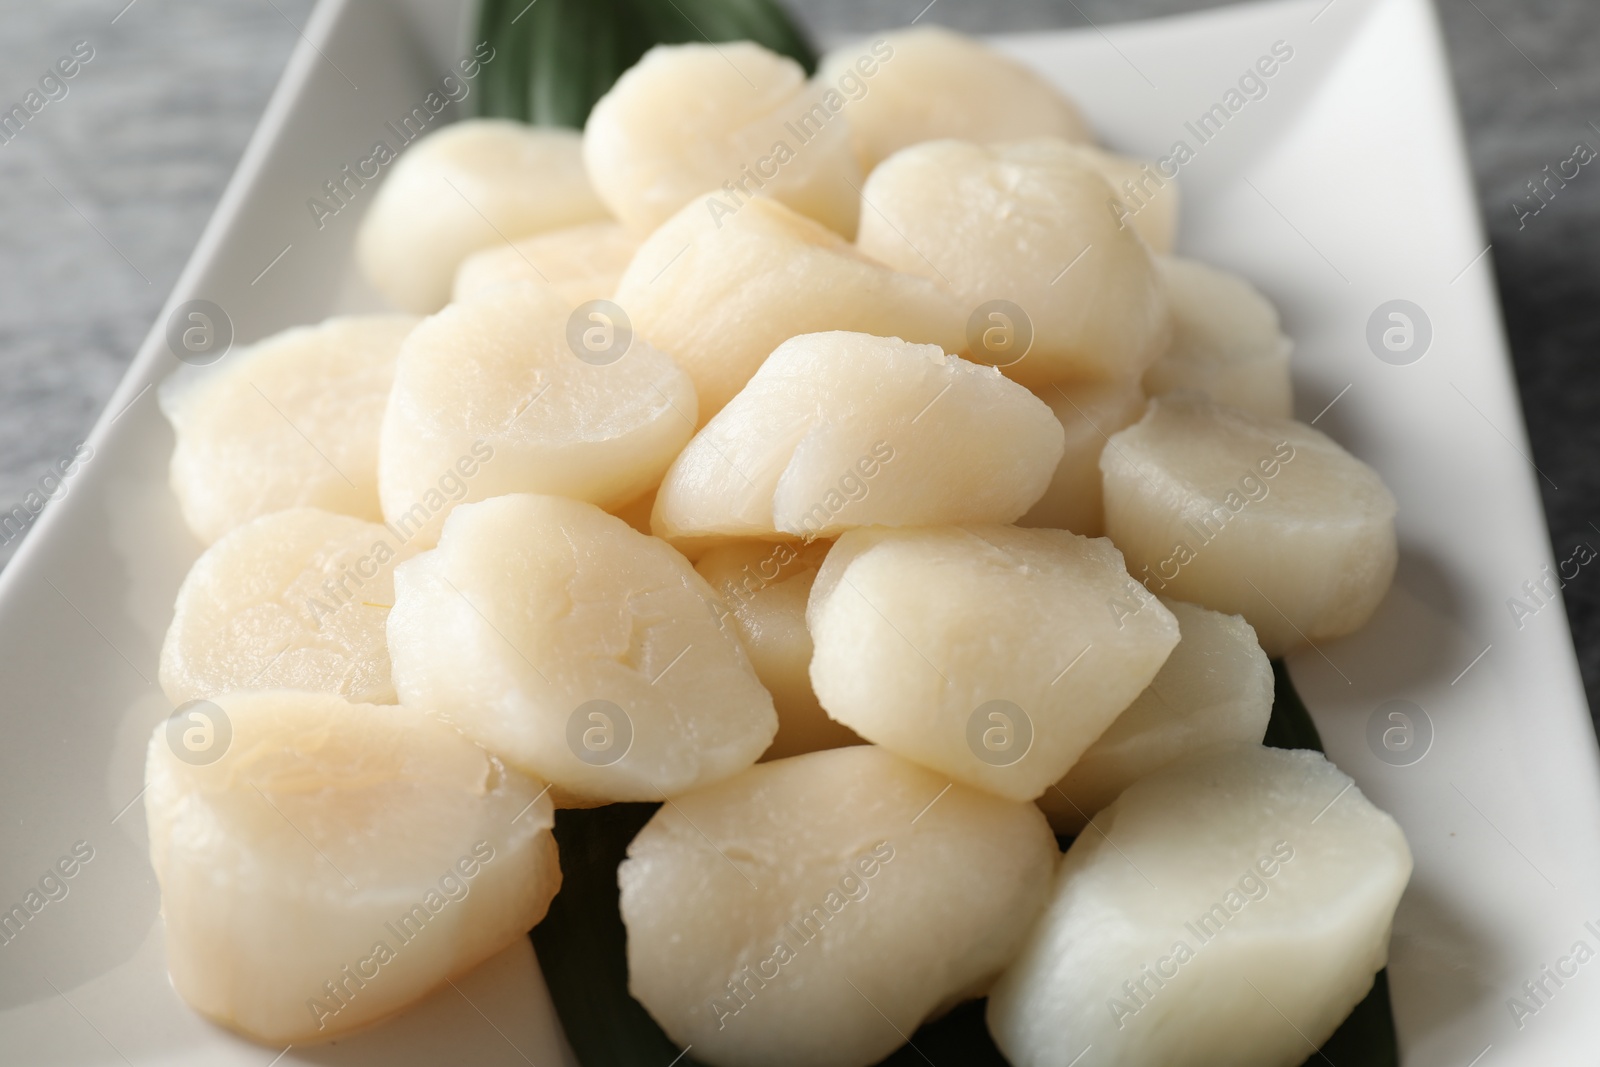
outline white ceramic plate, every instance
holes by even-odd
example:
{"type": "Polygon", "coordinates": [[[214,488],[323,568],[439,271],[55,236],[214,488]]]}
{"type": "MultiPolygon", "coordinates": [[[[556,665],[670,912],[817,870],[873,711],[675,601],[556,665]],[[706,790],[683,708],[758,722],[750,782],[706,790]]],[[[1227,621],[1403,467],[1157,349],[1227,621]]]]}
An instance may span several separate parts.
{"type": "MultiPolygon", "coordinates": [[[[1290,668],[1334,759],[1403,824],[1417,858],[1416,874],[1396,922],[1390,972],[1399,1033],[1408,1066],[1588,1061],[1600,998],[1600,963],[1571,960],[1576,941],[1600,951],[1600,793],[1595,744],[1559,600],[1516,622],[1506,603],[1552,562],[1500,325],[1437,27],[1426,0],[1299,0],[1079,32],[1011,37],[1000,42],[1072,92],[1115,148],[1157,157],[1188,141],[1180,251],[1244,272],[1277,300],[1295,342],[1299,411],[1380,470],[1401,502],[1402,561],[1394,591],[1362,634],[1294,657],[1290,668]],[[1433,334],[1425,354],[1408,365],[1379,361],[1365,340],[1370,315],[1396,298],[1422,308],[1433,334]],[[1393,700],[1410,701],[1413,728],[1431,727],[1426,755],[1406,766],[1367,741],[1373,714],[1393,700]],[[1203,143],[1190,128],[1279,40],[1294,54],[1203,143]],[[1557,983],[1539,973],[1547,965],[1569,973],[1557,983]],[[1537,1000],[1520,987],[1543,981],[1537,1000]]],[[[171,439],[151,387],[177,367],[162,316],[89,440],[94,451],[0,577],[0,649],[6,733],[0,756],[0,910],[19,902],[57,859],[85,841],[94,856],[0,951],[0,1060],[23,1064],[267,1065],[277,1055],[207,1024],[181,1005],[164,975],[157,893],[148,863],[140,793],[144,738],[169,709],[155,684],[156,656],[178,582],[197,553],[164,482],[171,439]]],[[[167,309],[201,298],[223,307],[240,342],[372,303],[351,280],[348,249],[371,186],[319,229],[306,204],[341,167],[365,156],[467,50],[463,0],[323,0],[167,309]]],[[[571,1064],[530,949],[525,941],[397,1020],[337,1044],[284,1051],[277,1064],[571,1064]]]]}

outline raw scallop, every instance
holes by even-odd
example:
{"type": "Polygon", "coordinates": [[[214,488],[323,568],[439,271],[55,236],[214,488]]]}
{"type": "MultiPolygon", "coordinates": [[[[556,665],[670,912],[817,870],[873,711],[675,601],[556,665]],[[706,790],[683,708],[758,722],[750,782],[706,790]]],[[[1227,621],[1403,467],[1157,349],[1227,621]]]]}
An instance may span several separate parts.
{"type": "Polygon", "coordinates": [[[1392,917],[1413,865],[1400,828],[1320,753],[1233,745],[1215,747],[1156,773],[1131,787],[1072,844],[1057,876],[1051,903],[1022,952],[990,993],[986,1017],[996,1042],[1014,1067],[1060,1067],[1093,1048],[1083,1062],[1110,1067],[1295,1067],[1307,1060],[1365,995],[1386,960],[1392,917]]]}
{"type": "Polygon", "coordinates": [[[1178,641],[1180,627],[1170,611],[1129,577],[1113,544],[1056,530],[971,526],[898,530],[876,528],[846,532],[831,550],[812,590],[807,617],[815,648],[810,669],[814,690],[827,713],[867,739],[964,783],[1017,800],[1033,799],[1057,781],[1149,683],[1178,641]]]}
{"type": "Polygon", "coordinates": [[[168,969],[178,994],[206,1017],[273,1047],[329,1040],[390,1015],[505,948],[539,922],[560,884],[551,806],[542,782],[511,769],[422,710],[347,703],[331,694],[282,691],[230,693],[189,708],[156,728],[148,746],[145,800],[152,862],[161,891],[168,969]]]}
{"type": "Polygon", "coordinates": [[[1042,905],[1059,852],[1038,809],[970,789],[871,746],[855,746],[761,764],[723,783],[678,798],[660,809],[633,841],[618,874],[627,942],[629,990],[679,1045],[692,1045],[694,1059],[719,1067],[868,1067],[899,1047],[922,1021],[961,1000],[981,995],[994,974],[1013,956],[1042,905]]]}
{"type": "Polygon", "coordinates": [[[769,745],[778,725],[771,698],[758,680],[736,634],[717,624],[711,588],[676,551],[588,503],[556,497],[514,494],[456,508],[437,547],[397,567],[389,634],[395,684],[402,703],[435,709],[476,741],[515,766],[553,782],[560,803],[660,800],[727,777],[752,764],[769,745]]]}

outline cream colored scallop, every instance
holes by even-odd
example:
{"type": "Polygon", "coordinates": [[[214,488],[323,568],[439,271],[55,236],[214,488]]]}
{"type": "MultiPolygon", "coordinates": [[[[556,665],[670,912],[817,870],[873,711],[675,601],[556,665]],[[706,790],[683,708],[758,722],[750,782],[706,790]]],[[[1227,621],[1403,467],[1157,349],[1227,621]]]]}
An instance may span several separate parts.
{"type": "Polygon", "coordinates": [[[841,329],[937,345],[955,353],[965,347],[964,316],[954,297],[933,280],[887,268],[866,258],[839,235],[774,200],[756,199],[727,216],[708,213],[699,202],[689,204],[647,239],[618,285],[616,299],[645,338],[674,357],[695,382],[703,425],[743,388],[772,351],[792,336],[841,329]]]}
{"type": "Polygon", "coordinates": [[[608,213],[589,184],[582,161],[579,135],[572,131],[499,119],[471,119],[451,124],[417,139],[390,168],[363,218],[356,244],[356,257],[367,280],[396,307],[419,314],[435,312],[447,302],[458,265],[472,253],[535,234],[605,219],[608,213]]]}
{"type": "Polygon", "coordinates": [[[486,248],[467,257],[456,270],[452,299],[458,302],[509,283],[534,282],[549,285],[575,306],[592,300],[613,298],[622,274],[638,249],[639,240],[619,224],[607,220],[542,233],[515,242],[486,248]]]}
{"type": "Polygon", "coordinates": [[[1131,784],[1182,757],[1213,744],[1230,741],[1259,744],[1267,729],[1274,701],[1273,670],[1250,625],[1238,616],[1225,615],[1179,601],[1163,600],[1180,626],[1180,641],[1147,688],[1078,759],[1066,776],[1037,799],[1057,833],[1075,834],[1131,784]]]}
{"type": "Polygon", "coordinates": [[[651,525],[658,535],[690,548],[736,538],[783,540],[832,536],[856,526],[1014,521],[1040,498],[1061,455],[1062,429],[1042,402],[992,368],[975,365],[930,346],[850,332],[803,335],[782,343],[742,391],[697,434],[670,467],[657,498],[651,525]]]}
{"type": "Polygon", "coordinates": [[[1159,260],[1172,311],[1173,335],[1169,348],[1144,372],[1143,385],[1151,396],[1183,390],[1202,392],[1214,400],[1270,418],[1290,418],[1293,406],[1290,373],[1291,341],[1282,333],[1276,308],[1243,278],[1196,261],[1169,257],[1159,260]]]}
{"type": "Polygon", "coordinates": [[[858,244],[866,253],[892,267],[942,281],[976,320],[1019,319],[1009,308],[996,309],[995,300],[1021,308],[1020,320],[1009,328],[1031,332],[1031,345],[1016,357],[1008,350],[1003,361],[1008,376],[1039,390],[1064,379],[1135,379],[1164,349],[1169,335],[1166,295],[1149,250],[1133,229],[1122,225],[1108,206],[1114,193],[1071,144],[1046,137],[988,148],[958,141],[934,141],[904,149],[873,170],[862,197],[874,207],[863,214],[858,244]]]}
{"type": "Polygon", "coordinates": [[[556,497],[512,495],[456,508],[437,546],[398,567],[388,633],[396,688],[403,703],[432,708],[507,762],[552,782],[562,803],[660,800],[732,775],[753,763],[771,742],[777,725],[771,698],[758,680],[737,635],[718,625],[711,588],[678,553],[587,503],[556,497]]]}
{"type": "Polygon", "coordinates": [[[548,287],[520,282],[449,307],[421,324],[403,345],[382,430],[379,485],[385,516],[400,534],[424,546],[434,543],[446,515],[457,504],[515,492],[552,493],[620,507],[651,490],[692,434],[697,406],[692,384],[672,360],[599,311],[584,317],[548,287]]]}
{"type": "Polygon", "coordinates": [[[951,138],[987,144],[1038,136],[1055,136],[1071,141],[1088,141],[1092,135],[1075,105],[1032,69],[978,40],[931,24],[893,32],[837,48],[823,57],[816,81],[838,90],[849,100],[844,109],[860,170],[866,174],[898,150],[924,141],[951,138]]]}
{"type": "Polygon", "coordinates": [[[1021,526],[1066,529],[1092,538],[1104,535],[1103,493],[1099,459],[1110,435],[1135,422],[1145,409],[1145,395],[1135,380],[1114,382],[1054,383],[1039,393],[1061,423],[1065,437],[1065,451],[1042,498],[1016,523],[1021,526]]]}
{"type": "Polygon", "coordinates": [[[280,690],[223,694],[156,727],[148,746],[144,803],[149,825],[151,862],[160,885],[167,965],[175,989],[195,1010],[273,1048],[327,1041],[393,1014],[523,937],[544,915],[560,884],[551,806],[541,782],[513,770],[421,710],[346,703],[333,695],[280,690]],[[205,738],[219,753],[185,743],[205,738]]]}
{"type": "Polygon", "coordinates": [[[693,1046],[694,1059],[718,1067],[866,1067],[883,1059],[925,1020],[963,1000],[982,995],[993,975],[1014,955],[1043,903],[1059,852],[1038,809],[957,784],[872,746],[856,746],[765,763],[662,807],[632,842],[617,875],[627,939],[629,989],[678,1045],[693,1046]]]}
{"type": "Polygon", "coordinates": [[[1285,419],[1267,419],[1211,402],[1196,394],[1182,393],[1155,398],[1141,421],[1114,435],[1102,455],[1107,531],[1127,557],[1130,572],[1154,591],[1247,619],[1269,656],[1277,657],[1305,643],[1348,634],[1363,625],[1386,594],[1396,566],[1395,500],[1376,472],[1312,427],[1285,419]]]}
{"type": "Polygon", "coordinates": [[[998,525],[897,530],[874,528],[844,533],[830,553],[812,590],[806,616],[815,646],[810,671],[815,692],[828,714],[867,739],[966,784],[1020,801],[1037,797],[1061,777],[1149,683],[1178,641],[1179,625],[1171,613],[1128,576],[1112,543],[1056,530],[1026,530],[998,525]]]}
{"type": "Polygon", "coordinates": [[[736,630],[764,687],[772,694],[779,721],[778,734],[762,758],[769,760],[862,742],[853,731],[828,717],[812,690],[809,674],[813,645],[805,620],[807,600],[820,567],[830,542],[778,543],[743,541],[709,551],[696,562],[696,571],[708,582],[719,599],[715,609],[720,622],[736,630]]]}
{"type": "Polygon", "coordinates": [[[381,525],[309,508],[296,508],[268,515],[231,530],[202,554],[179,589],[172,621],[161,649],[159,678],[164,692],[175,705],[233,690],[285,688],[333,693],[356,703],[391,704],[397,700],[391,679],[385,627],[393,595],[393,566],[413,551],[381,525]]]}
{"type": "Polygon", "coordinates": [[[177,436],[170,467],[170,483],[189,529],[206,545],[250,519],[286,508],[308,506],[374,520],[381,516],[377,492],[378,436],[400,345],[418,320],[403,315],[332,318],[316,326],[295,327],[225,356],[221,363],[177,375],[162,386],[159,401],[177,436]]]}
{"type": "Polygon", "coordinates": [[[850,149],[846,120],[821,87],[808,83],[799,64],[747,40],[728,43],[659,45],[649,50],[595,105],[584,129],[583,158],[596,191],[619,220],[639,234],[647,234],[692,201],[720,202],[726,210],[736,209],[752,196],[771,196],[849,238],[855,233],[861,179],[850,149]]]}
{"type": "Polygon", "coordinates": [[[1091,1046],[1093,1062],[1113,1067],[1232,1065],[1239,1067],[1295,1067],[1328,1038],[1369,989],[1385,963],[1393,914],[1411,873],[1412,859],[1401,829],[1320,753],[1228,744],[1207,750],[1140,780],[1094,820],[1095,832],[1078,835],[1059,869],[1051,902],[1023,950],[990,992],[987,1010],[989,1028],[1006,1059],[1016,1067],[1058,1067],[1091,1046]]]}

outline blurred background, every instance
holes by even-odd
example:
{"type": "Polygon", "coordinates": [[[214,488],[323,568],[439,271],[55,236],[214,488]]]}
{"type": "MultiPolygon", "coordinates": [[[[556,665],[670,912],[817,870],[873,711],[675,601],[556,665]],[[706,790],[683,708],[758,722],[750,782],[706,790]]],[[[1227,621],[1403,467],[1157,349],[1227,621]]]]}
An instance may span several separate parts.
{"type": "MultiPolygon", "coordinates": [[[[313,5],[311,0],[5,0],[0,5],[0,102],[14,103],[78,41],[88,41],[94,56],[24,134],[0,146],[0,511],[8,510],[84,438],[152,323],[230,176],[313,5]]],[[[1527,422],[1556,557],[1564,560],[1580,542],[1600,547],[1600,510],[1591,507],[1600,477],[1600,172],[1587,166],[1523,229],[1511,204],[1544,168],[1569,158],[1578,142],[1600,148],[1600,4],[1593,0],[1438,0],[1527,422]]],[[[787,0],[816,41],[921,19],[974,33],[1084,26],[1213,7],[1197,0],[934,0],[787,0]]],[[[1592,707],[1600,707],[1600,572],[1584,568],[1563,592],[1592,707]]],[[[1427,198],[1427,188],[1395,188],[1395,198],[1427,198]]],[[[0,567],[9,559],[20,537],[0,545],[0,567]]]]}

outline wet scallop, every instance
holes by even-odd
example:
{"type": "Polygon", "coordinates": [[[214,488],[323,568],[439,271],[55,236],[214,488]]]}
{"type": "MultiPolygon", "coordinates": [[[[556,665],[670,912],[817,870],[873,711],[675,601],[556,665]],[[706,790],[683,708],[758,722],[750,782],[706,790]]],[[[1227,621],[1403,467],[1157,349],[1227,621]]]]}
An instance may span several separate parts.
{"type": "Polygon", "coordinates": [[[1063,430],[1045,404],[992,368],[974,364],[932,346],[856,333],[834,332],[798,336],[780,344],[743,390],[689,442],[667,473],[656,499],[651,528],[659,535],[693,552],[741,538],[779,541],[833,536],[857,526],[1015,521],[1041,497],[1061,456],[1063,430]]]}
{"type": "Polygon", "coordinates": [[[397,567],[388,631],[395,686],[403,704],[432,708],[509,764],[550,781],[563,805],[658,800],[728,777],[755,762],[777,732],[776,713],[736,634],[718,624],[712,590],[681,554],[592,505],[565,498],[516,494],[461,506],[452,513],[437,547],[397,567]]]}
{"type": "Polygon", "coordinates": [[[277,690],[222,694],[157,727],[148,746],[144,803],[149,825],[151,860],[161,892],[168,970],[177,993],[207,1018],[273,1047],[325,1042],[394,1014],[523,937],[543,916],[561,881],[545,783],[511,769],[422,710],[348,703],[330,694],[277,690]]]}
{"type": "Polygon", "coordinates": [[[608,309],[592,309],[586,315],[545,285],[518,283],[492,289],[423,321],[402,346],[381,434],[379,485],[385,518],[400,534],[424,547],[433,543],[446,516],[457,504],[515,492],[555,493],[610,507],[625,505],[654,487],[693,432],[697,407],[692,383],[670,358],[636,336],[608,309]]]}
{"type": "Polygon", "coordinates": [[[377,489],[379,429],[391,387],[399,348],[418,320],[407,316],[355,316],[330,319],[318,325],[292,328],[229,354],[217,365],[190,369],[164,383],[159,397],[177,438],[170,466],[170,483],[189,529],[206,545],[245,521],[280,510],[304,505],[375,521],[381,517],[377,489]]]}
{"type": "Polygon", "coordinates": [[[839,47],[825,55],[819,66],[817,82],[843,93],[852,142],[862,173],[868,173],[899,149],[930,140],[957,139],[981,143],[995,143],[1047,135],[1073,141],[1089,141],[1091,132],[1075,104],[1026,65],[973,38],[931,24],[902,30],[839,47]]]}
{"type": "Polygon", "coordinates": [[[594,187],[616,218],[640,235],[648,234],[690,202],[703,202],[708,210],[733,211],[756,196],[772,197],[848,238],[854,235],[859,208],[860,176],[851,152],[845,118],[818,86],[808,83],[800,64],[746,40],[728,43],[659,45],[650,50],[596,103],[585,126],[582,154],[594,187]]]}
{"type": "Polygon", "coordinates": [[[925,1020],[982,993],[1018,949],[1041,906],[1060,853],[1038,809],[963,786],[875,747],[856,746],[763,763],[726,782],[690,793],[661,808],[631,843],[618,875],[627,941],[629,989],[679,1046],[693,1046],[693,1058],[716,1067],[868,1067],[891,1053],[925,1020]]]}
{"type": "Polygon", "coordinates": [[[1295,1067],[1327,1039],[1367,993],[1386,961],[1393,915],[1412,870],[1412,857],[1400,828],[1320,753],[1223,744],[1174,764],[1129,787],[1071,846],[1056,878],[1051,901],[1021,953],[989,994],[988,1028],[1014,1067],[1058,1067],[1092,1047],[1093,1062],[1114,1067],[1237,1065],[1241,1067],[1295,1067]]]}
{"type": "Polygon", "coordinates": [[[1018,800],[1034,799],[1058,780],[1153,679],[1180,637],[1173,614],[1129,577],[1113,544],[1064,531],[976,525],[895,530],[880,527],[846,532],[831,550],[812,590],[807,617],[815,647],[810,670],[814,690],[828,714],[875,743],[966,784],[1018,800]]]}
{"type": "Polygon", "coordinates": [[[868,255],[895,268],[937,280],[955,293],[973,324],[968,333],[982,336],[986,321],[1016,333],[999,360],[1007,375],[1039,391],[1058,381],[1136,379],[1166,347],[1170,329],[1165,289],[1146,243],[1109,208],[1115,196],[1109,183],[1070,144],[1054,138],[1038,138],[991,147],[950,140],[928,142],[901,150],[874,170],[862,192],[874,209],[863,213],[858,244],[868,255]]]}
{"type": "Polygon", "coordinates": [[[1126,557],[1130,571],[1153,591],[1247,619],[1268,655],[1276,657],[1307,643],[1351,633],[1366,622],[1386,594],[1397,564],[1396,501],[1376,472],[1316,429],[1291,420],[1265,418],[1209,401],[1196,393],[1181,393],[1155,398],[1141,421],[1115,435],[1102,455],[1107,531],[1126,557]]]}

